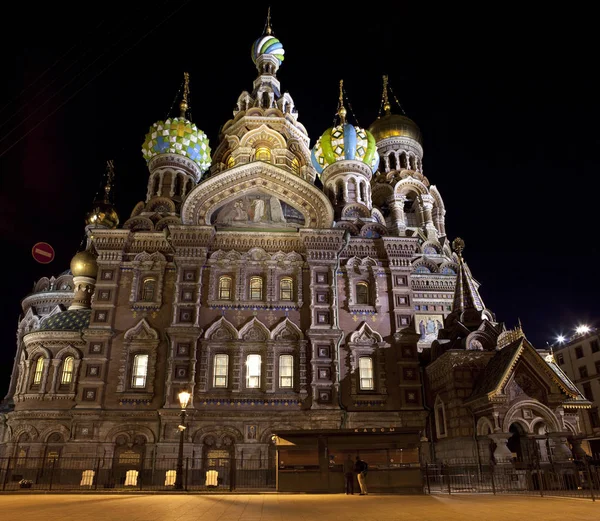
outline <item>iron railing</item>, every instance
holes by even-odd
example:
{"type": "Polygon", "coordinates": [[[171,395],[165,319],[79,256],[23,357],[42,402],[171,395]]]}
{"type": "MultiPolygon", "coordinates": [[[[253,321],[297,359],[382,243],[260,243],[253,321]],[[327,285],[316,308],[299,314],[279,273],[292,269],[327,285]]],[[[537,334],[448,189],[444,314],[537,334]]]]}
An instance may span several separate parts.
{"type": "MultiPolygon", "coordinates": [[[[161,458],[146,464],[143,460],[140,465],[113,464],[112,460],[100,458],[60,457],[52,459],[44,458],[10,458],[0,458],[0,490],[6,491],[26,489],[51,491],[68,490],[86,490],[97,491],[109,489],[132,490],[159,490],[163,491],[176,490],[176,478],[177,458],[161,458]]],[[[217,465],[203,467],[193,458],[185,458],[183,466],[182,490],[193,491],[275,490],[275,469],[270,467],[264,459],[219,459],[217,465]]]]}

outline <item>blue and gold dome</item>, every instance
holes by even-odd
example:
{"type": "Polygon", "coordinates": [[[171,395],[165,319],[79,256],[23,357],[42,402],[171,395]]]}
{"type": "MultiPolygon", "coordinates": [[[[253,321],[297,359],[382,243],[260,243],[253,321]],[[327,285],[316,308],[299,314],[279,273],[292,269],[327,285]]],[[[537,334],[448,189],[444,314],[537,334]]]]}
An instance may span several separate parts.
{"type": "Polygon", "coordinates": [[[251,56],[254,64],[255,64],[259,56],[266,54],[274,56],[278,60],[279,66],[284,59],[285,52],[280,41],[271,34],[268,29],[268,33],[255,41],[251,50],[251,56]]]}
{"type": "Polygon", "coordinates": [[[76,331],[84,329],[89,326],[91,314],[91,309],[74,309],[60,312],[43,320],[40,326],[40,330],[54,331],[61,330],[66,331],[64,330],[76,331]]]}
{"type": "Polygon", "coordinates": [[[142,148],[142,152],[147,162],[157,155],[164,154],[177,154],[188,158],[195,162],[203,173],[211,166],[211,160],[209,142],[206,134],[190,121],[183,117],[172,118],[154,123],[147,134],[142,148]]]}
{"type": "Polygon", "coordinates": [[[338,161],[347,160],[355,160],[363,162],[369,166],[374,173],[377,169],[379,164],[379,156],[377,152],[376,141],[372,134],[366,130],[348,123],[344,123],[328,129],[325,132],[318,140],[312,150],[311,156],[313,165],[319,174],[328,166],[338,161]]]}

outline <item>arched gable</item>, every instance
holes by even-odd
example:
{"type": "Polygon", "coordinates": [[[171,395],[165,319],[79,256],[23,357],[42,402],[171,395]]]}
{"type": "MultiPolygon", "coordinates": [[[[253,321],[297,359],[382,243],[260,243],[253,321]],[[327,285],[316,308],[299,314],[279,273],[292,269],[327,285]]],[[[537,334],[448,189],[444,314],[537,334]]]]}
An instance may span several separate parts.
{"type": "Polygon", "coordinates": [[[67,346],[61,350],[56,354],[56,358],[59,359],[63,359],[67,357],[68,356],[72,356],[76,359],[79,360],[82,358],[82,354],[80,350],[77,349],[72,346],[67,346]]]}
{"type": "Polygon", "coordinates": [[[394,187],[394,195],[402,195],[413,191],[420,195],[424,195],[429,193],[427,188],[424,183],[412,177],[408,177],[400,180],[394,187]]]}
{"type": "Polygon", "coordinates": [[[240,329],[238,337],[240,340],[251,341],[265,341],[269,339],[271,335],[269,329],[260,321],[255,317],[240,329]]]}
{"type": "Polygon", "coordinates": [[[304,335],[299,327],[286,317],[285,319],[273,328],[271,335],[271,339],[278,341],[295,341],[304,339],[304,335]]]}
{"type": "Polygon", "coordinates": [[[118,435],[122,434],[126,435],[129,441],[133,442],[135,435],[142,434],[146,439],[147,443],[154,443],[156,439],[154,432],[148,427],[138,424],[128,424],[124,425],[120,425],[115,427],[108,432],[104,438],[104,441],[110,443],[114,443],[118,435]]]}
{"type": "Polygon", "coordinates": [[[232,323],[227,320],[223,317],[221,317],[207,329],[204,338],[210,340],[236,340],[239,335],[238,331],[232,323]]]}
{"type": "Polygon", "coordinates": [[[157,331],[149,325],[147,321],[143,317],[137,325],[131,328],[125,333],[124,337],[125,341],[130,342],[134,340],[159,340],[159,335],[157,331]]]}
{"type": "Polygon", "coordinates": [[[350,335],[349,343],[362,344],[374,344],[379,343],[383,341],[382,336],[370,327],[367,322],[363,322],[359,329],[350,335]]]}
{"type": "MultiPolygon", "coordinates": [[[[555,414],[546,405],[534,400],[524,400],[516,403],[505,413],[503,424],[503,432],[508,432],[511,424],[518,421],[523,421],[522,409],[530,409],[535,412],[545,420],[552,432],[560,432],[563,430],[555,414]]],[[[527,425],[527,431],[529,431],[529,425],[527,425]]]]}
{"type": "MultiPolygon", "coordinates": [[[[284,149],[288,148],[286,142],[283,136],[278,132],[268,127],[268,126],[264,124],[259,127],[248,132],[240,139],[240,147],[256,148],[262,146],[267,146],[272,149],[275,148],[284,149]]],[[[282,113],[279,117],[283,117],[282,113]]]]}

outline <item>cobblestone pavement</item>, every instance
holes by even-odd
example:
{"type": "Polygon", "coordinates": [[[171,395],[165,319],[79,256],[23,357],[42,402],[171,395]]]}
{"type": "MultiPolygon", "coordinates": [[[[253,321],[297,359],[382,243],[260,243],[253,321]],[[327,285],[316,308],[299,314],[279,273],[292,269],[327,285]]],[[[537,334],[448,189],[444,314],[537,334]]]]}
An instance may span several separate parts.
{"type": "Polygon", "coordinates": [[[600,503],[588,499],[540,498],[536,497],[463,495],[443,496],[341,495],[293,494],[212,495],[162,494],[151,495],[138,494],[38,494],[19,493],[0,495],[0,520],[5,521],[104,521],[197,521],[331,521],[460,521],[507,521],[532,516],[545,521],[583,521],[600,519],[600,503]]]}

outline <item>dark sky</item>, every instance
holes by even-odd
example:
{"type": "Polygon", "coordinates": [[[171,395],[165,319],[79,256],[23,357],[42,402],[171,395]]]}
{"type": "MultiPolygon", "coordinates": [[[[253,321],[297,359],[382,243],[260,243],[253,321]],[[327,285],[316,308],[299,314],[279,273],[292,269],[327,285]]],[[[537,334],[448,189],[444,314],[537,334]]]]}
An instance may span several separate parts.
{"type": "MultiPolygon", "coordinates": [[[[450,240],[459,235],[466,241],[465,257],[480,285],[484,303],[512,328],[520,316],[527,337],[539,347],[582,322],[593,323],[598,317],[598,210],[600,122],[597,45],[592,13],[578,8],[573,14],[500,3],[479,4],[474,10],[459,10],[452,4],[440,9],[434,2],[396,2],[388,7],[366,2],[357,9],[346,3],[272,3],[273,29],[287,54],[278,74],[283,89],[291,94],[311,138],[311,146],[332,121],[336,109],[339,78],[343,78],[357,124],[367,127],[378,117],[382,74],[388,74],[393,90],[409,116],[419,124],[424,137],[424,170],[429,180],[439,188],[447,209],[446,224],[450,240]]],[[[21,300],[41,276],[56,275],[67,269],[84,236],[84,218],[101,183],[107,159],[115,160],[117,208],[124,223],[136,202],[145,198],[148,171],[140,149],[149,125],[168,116],[186,70],[191,74],[191,119],[207,133],[214,151],[219,127],[229,119],[240,92],[251,89],[257,72],[250,59],[250,44],[263,33],[266,11],[256,1],[239,10],[229,3],[147,1],[90,3],[77,10],[47,3],[32,9],[26,3],[3,11],[4,23],[15,23],[12,33],[2,32],[3,70],[0,86],[0,230],[4,262],[3,305],[0,332],[0,399],[5,393],[16,347],[15,336],[21,300]],[[56,249],[56,259],[46,266],[35,263],[30,250],[36,241],[47,241],[56,249]]]]}

